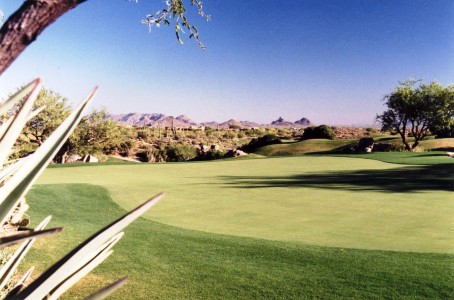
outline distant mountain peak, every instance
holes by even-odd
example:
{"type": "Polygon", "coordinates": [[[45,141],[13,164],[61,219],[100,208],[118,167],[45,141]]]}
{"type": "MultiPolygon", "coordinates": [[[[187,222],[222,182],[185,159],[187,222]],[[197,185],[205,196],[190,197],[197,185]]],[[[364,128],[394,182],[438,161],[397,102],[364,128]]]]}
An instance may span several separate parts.
{"type": "Polygon", "coordinates": [[[175,118],[171,116],[167,116],[161,113],[127,113],[125,114],[110,114],[108,118],[121,124],[133,126],[141,126],[164,127],[171,126],[187,128],[191,126],[198,126],[202,125],[222,129],[231,128],[231,126],[238,126],[242,128],[250,128],[269,127],[270,125],[278,127],[297,127],[310,126],[311,122],[307,118],[303,118],[293,123],[288,121],[281,117],[269,124],[260,125],[254,122],[248,121],[238,121],[234,119],[230,119],[227,121],[220,123],[214,121],[210,122],[204,122],[199,124],[195,122],[186,115],[182,114],[175,118]]]}
{"type": "Polygon", "coordinates": [[[276,120],[271,122],[272,125],[290,125],[294,123],[285,120],[281,117],[280,117],[276,120]]]}
{"type": "Polygon", "coordinates": [[[312,124],[310,120],[304,117],[299,120],[295,121],[295,124],[297,124],[305,126],[311,126],[312,124]]]}

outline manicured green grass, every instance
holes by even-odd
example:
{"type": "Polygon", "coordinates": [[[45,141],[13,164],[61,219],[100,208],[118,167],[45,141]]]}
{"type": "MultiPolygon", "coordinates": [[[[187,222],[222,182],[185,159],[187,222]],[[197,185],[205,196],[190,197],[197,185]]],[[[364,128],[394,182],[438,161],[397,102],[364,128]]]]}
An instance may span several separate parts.
{"type": "MultiPolygon", "coordinates": [[[[342,149],[348,146],[357,145],[358,140],[339,140],[317,139],[308,140],[292,143],[287,143],[271,145],[259,148],[256,152],[256,154],[267,156],[290,156],[301,155],[309,153],[328,153],[332,152],[336,153],[343,152],[342,149]]],[[[425,150],[440,151],[454,151],[454,138],[436,139],[421,140],[420,147],[425,150]]],[[[382,137],[376,137],[374,141],[381,143],[391,143],[398,144],[402,142],[397,136],[384,136],[382,137]]],[[[384,154],[376,153],[382,156],[387,156],[384,154]]]]}
{"type": "Polygon", "coordinates": [[[454,164],[454,158],[449,157],[446,152],[440,151],[432,151],[428,152],[379,152],[359,154],[351,154],[335,155],[337,156],[348,157],[352,157],[376,160],[395,164],[416,165],[431,165],[450,164],[454,164]]]}
{"type": "Polygon", "coordinates": [[[124,209],[129,210],[158,192],[165,191],[168,196],[144,216],[154,221],[183,228],[226,234],[326,246],[403,251],[454,253],[454,204],[452,200],[454,165],[432,166],[410,166],[389,164],[373,160],[320,156],[292,157],[186,163],[115,165],[84,168],[67,168],[47,169],[39,183],[88,183],[102,186],[108,189],[114,200],[124,209]]]}
{"type": "Polygon", "coordinates": [[[281,156],[300,155],[306,153],[323,152],[332,151],[339,148],[344,147],[348,145],[356,142],[356,140],[339,140],[317,139],[308,140],[292,143],[287,143],[271,145],[259,148],[256,152],[256,154],[267,156],[281,156]]]}
{"type": "MultiPolygon", "coordinates": [[[[140,219],[127,228],[125,237],[115,248],[113,256],[67,295],[67,299],[79,299],[99,287],[124,275],[129,275],[129,283],[116,293],[112,299],[306,299],[310,298],[327,299],[366,299],[439,298],[448,299],[454,297],[453,256],[448,254],[405,253],[310,246],[292,242],[282,242],[207,233],[168,226],[145,219],[140,219]]],[[[50,212],[54,217],[52,226],[65,226],[65,231],[53,238],[46,238],[37,242],[36,248],[27,259],[29,264],[37,264],[39,271],[85,238],[125,212],[111,200],[107,189],[85,184],[36,185],[27,197],[31,206],[30,215],[35,225],[50,212]]],[[[105,174],[114,166],[99,168],[105,174]]],[[[78,168],[65,169],[69,174],[78,168]]],[[[85,172],[97,168],[84,168],[85,172]]]]}

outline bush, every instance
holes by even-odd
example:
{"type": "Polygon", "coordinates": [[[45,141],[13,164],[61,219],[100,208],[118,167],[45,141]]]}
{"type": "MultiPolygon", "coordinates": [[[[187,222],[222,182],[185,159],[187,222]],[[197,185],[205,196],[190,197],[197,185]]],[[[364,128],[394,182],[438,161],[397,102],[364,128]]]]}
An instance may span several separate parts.
{"type": "Polygon", "coordinates": [[[197,155],[196,148],[190,145],[186,144],[178,144],[174,143],[176,144],[170,144],[167,149],[167,161],[183,162],[184,161],[190,160],[196,157],[197,155]]]}
{"type": "Polygon", "coordinates": [[[330,127],[326,125],[322,125],[315,127],[316,126],[309,127],[305,129],[301,138],[301,140],[314,139],[331,139],[331,140],[335,138],[335,134],[334,130],[330,127]]]}
{"type": "Polygon", "coordinates": [[[248,144],[241,147],[241,151],[242,150],[246,152],[253,152],[258,148],[273,144],[278,144],[282,142],[280,140],[276,135],[272,134],[267,134],[259,138],[255,138],[251,140],[248,144]]]}
{"type": "Polygon", "coordinates": [[[223,152],[219,150],[215,150],[213,149],[206,153],[205,159],[210,160],[214,160],[223,158],[224,156],[223,152]]]}

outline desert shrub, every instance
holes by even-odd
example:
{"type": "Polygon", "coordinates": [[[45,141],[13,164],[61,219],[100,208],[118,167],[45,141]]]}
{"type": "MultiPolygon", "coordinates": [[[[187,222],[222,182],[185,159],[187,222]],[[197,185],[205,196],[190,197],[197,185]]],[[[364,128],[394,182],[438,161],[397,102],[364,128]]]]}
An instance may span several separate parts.
{"type": "Polygon", "coordinates": [[[208,137],[212,136],[215,131],[214,129],[210,127],[206,127],[204,132],[206,136],[207,137],[208,137]]]}
{"type": "Polygon", "coordinates": [[[227,131],[223,134],[223,138],[228,139],[233,139],[237,137],[237,133],[233,131],[227,131]]]}
{"type": "Polygon", "coordinates": [[[245,131],[246,135],[249,136],[261,136],[263,134],[261,130],[259,129],[249,129],[245,131]]]}
{"type": "Polygon", "coordinates": [[[335,138],[335,134],[334,130],[330,127],[326,125],[322,125],[315,127],[316,126],[309,127],[305,129],[301,138],[302,140],[313,139],[331,139],[331,140],[335,138]]]}
{"type": "Polygon", "coordinates": [[[211,160],[219,159],[223,158],[224,154],[221,150],[216,150],[212,149],[205,155],[204,159],[211,160]]]}
{"type": "Polygon", "coordinates": [[[242,132],[239,132],[237,135],[238,138],[244,138],[245,136],[246,135],[242,132]]]}
{"type": "Polygon", "coordinates": [[[402,152],[406,151],[405,146],[403,144],[399,143],[392,143],[390,144],[389,145],[389,151],[394,152],[402,152]]]}
{"type": "Polygon", "coordinates": [[[258,148],[269,145],[274,144],[278,144],[282,142],[280,140],[276,135],[272,134],[267,134],[263,136],[258,138],[254,138],[247,144],[242,146],[241,149],[242,150],[246,152],[253,152],[258,148]]]}
{"type": "Polygon", "coordinates": [[[189,160],[195,158],[197,154],[196,149],[196,148],[190,145],[186,144],[181,144],[173,143],[175,144],[170,144],[167,148],[167,161],[171,161],[180,162],[189,160]]]}

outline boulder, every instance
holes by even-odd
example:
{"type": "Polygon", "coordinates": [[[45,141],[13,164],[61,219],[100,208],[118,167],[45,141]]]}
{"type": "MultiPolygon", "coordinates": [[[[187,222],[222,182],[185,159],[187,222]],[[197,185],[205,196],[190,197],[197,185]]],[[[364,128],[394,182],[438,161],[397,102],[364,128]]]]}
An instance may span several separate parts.
{"type": "Polygon", "coordinates": [[[196,147],[197,154],[198,156],[202,156],[209,152],[210,150],[210,146],[205,145],[201,143],[197,149],[196,147]]]}
{"type": "Polygon", "coordinates": [[[90,154],[87,154],[83,156],[81,160],[83,161],[81,162],[85,162],[94,163],[98,162],[98,159],[94,156],[90,154]]]}
{"type": "Polygon", "coordinates": [[[73,155],[69,155],[66,159],[66,163],[73,163],[79,161],[81,161],[82,157],[77,154],[71,154],[73,155]]]}
{"type": "Polygon", "coordinates": [[[234,150],[229,150],[224,156],[224,158],[236,157],[240,156],[249,155],[245,152],[237,149],[232,149],[234,150]]]}

